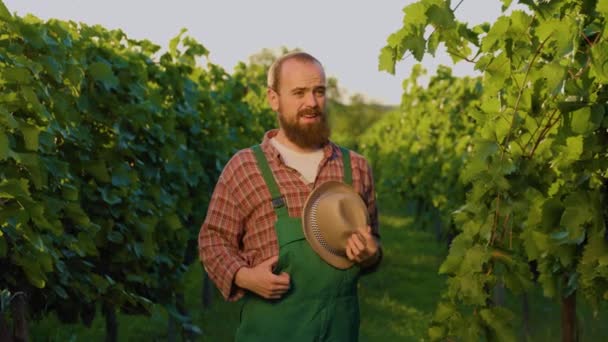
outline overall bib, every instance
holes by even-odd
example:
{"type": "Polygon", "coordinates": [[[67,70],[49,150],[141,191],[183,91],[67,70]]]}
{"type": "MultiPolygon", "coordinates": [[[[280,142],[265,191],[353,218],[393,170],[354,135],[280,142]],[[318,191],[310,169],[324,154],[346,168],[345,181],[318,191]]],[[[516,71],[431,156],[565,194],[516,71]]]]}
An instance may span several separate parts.
{"type": "MultiPolygon", "coordinates": [[[[359,332],[359,308],[357,292],[357,284],[360,268],[357,264],[345,270],[338,269],[326,263],[311,249],[303,234],[300,217],[289,217],[288,212],[266,159],[259,145],[255,145],[253,149],[260,169],[271,194],[277,218],[275,225],[279,246],[279,259],[273,273],[278,274],[285,272],[290,275],[290,289],[278,300],[267,300],[249,291],[245,297],[241,313],[241,321],[236,333],[236,341],[300,341],[304,342],[321,341],[357,341],[359,332]]],[[[344,168],[343,182],[350,185],[352,181],[352,173],[348,149],[342,149],[344,168]]]]}

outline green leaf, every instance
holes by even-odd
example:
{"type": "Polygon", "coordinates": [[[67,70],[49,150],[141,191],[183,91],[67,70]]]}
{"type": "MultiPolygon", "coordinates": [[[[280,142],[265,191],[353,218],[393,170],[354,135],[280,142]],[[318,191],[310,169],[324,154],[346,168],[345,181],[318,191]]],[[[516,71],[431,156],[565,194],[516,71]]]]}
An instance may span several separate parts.
{"type": "Polygon", "coordinates": [[[583,225],[591,220],[594,216],[594,212],[588,195],[583,192],[576,192],[569,195],[564,201],[565,209],[561,217],[560,224],[563,227],[570,233],[570,241],[576,241],[581,238],[581,236],[584,232],[583,225]]]}
{"type": "Polygon", "coordinates": [[[49,74],[56,82],[61,83],[62,81],[62,68],[58,61],[54,58],[51,56],[45,56],[45,57],[41,63],[45,70],[47,74],[49,74]]]}
{"type": "Polygon", "coordinates": [[[440,322],[444,322],[451,318],[453,315],[457,314],[457,307],[453,304],[452,303],[440,302],[437,306],[437,308],[434,315],[433,320],[440,322]]]}
{"type": "Polygon", "coordinates": [[[1,73],[4,79],[10,83],[23,84],[29,84],[31,81],[31,74],[30,70],[24,67],[4,67],[1,73]]]}
{"type": "Polygon", "coordinates": [[[69,184],[62,184],[61,191],[62,191],[62,195],[65,200],[72,201],[77,201],[79,197],[79,188],[73,185],[69,184]]]}
{"type": "Polygon", "coordinates": [[[608,2],[604,1],[597,1],[596,10],[597,12],[606,18],[608,18],[608,2]]]}
{"type": "Polygon", "coordinates": [[[504,16],[500,16],[494,23],[487,34],[482,40],[482,46],[481,44],[482,51],[487,52],[494,51],[496,46],[498,42],[504,42],[504,37],[510,25],[510,21],[508,17],[504,16]]]}
{"type": "Polygon", "coordinates": [[[466,273],[481,272],[485,263],[490,259],[490,252],[479,245],[474,245],[467,250],[460,266],[461,272],[466,273]]]}
{"type": "Polygon", "coordinates": [[[102,196],[103,201],[110,205],[114,205],[122,202],[122,201],[121,197],[116,194],[112,189],[108,189],[107,187],[103,187],[105,188],[100,188],[99,190],[102,196]]]}
{"type": "Polygon", "coordinates": [[[84,166],[85,170],[96,178],[99,182],[107,183],[111,181],[111,178],[107,168],[106,163],[102,160],[93,160],[87,162],[84,166]]]}
{"type": "Polygon", "coordinates": [[[44,164],[49,172],[54,176],[58,178],[67,178],[69,171],[69,165],[67,162],[54,158],[46,158],[46,157],[42,159],[44,164]]]}
{"type": "Polygon", "coordinates": [[[386,45],[381,51],[379,58],[379,62],[378,69],[380,71],[386,71],[391,74],[395,75],[395,58],[396,60],[394,49],[386,45]]]}
{"type": "Polygon", "coordinates": [[[484,289],[484,279],[481,278],[485,276],[477,274],[466,274],[463,276],[451,278],[449,282],[453,282],[452,286],[460,292],[459,295],[465,298],[466,302],[476,305],[483,305],[486,301],[489,295],[484,289]]]}
{"type": "Polygon", "coordinates": [[[67,202],[64,209],[67,215],[67,217],[76,223],[83,226],[87,226],[91,223],[89,218],[85,211],[82,209],[78,203],[73,203],[67,202]]]}
{"type": "Polygon", "coordinates": [[[568,231],[557,231],[559,232],[555,232],[550,235],[552,240],[558,240],[558,241],[566,239],[568,237],[569,233],[568,231]]]}
{"type": "Polygon", "coordinates": [[[490,309],[483,309],[478,312],[483,321],[491,328],[495,335],[497,341],[503,341],[508,342],[512,341],[515,342],[516,338],[514,334],[513,324],[515,317],[511,311],[503,307],[494,307],[490,309]]]}
{"type": "Polygon", "coordinates": [[[586,134],[596,130],[600,127],[604,114],[604,109],[602,105],[597,105],[593,107],[584,107],[572,112],[571,129],[572,127],[573,132],[580,134],[586,134]]]}
{"type": "Polygon", "coordinates": [[[59,297],[64,299],[68,299],[69,297],[67,293],[63,287],[58,285],[54,285],[56,286],[53,286],[53,290],[59,297]]]}
{"type": "Polygon", "coordinates": [[[7,21],[8,21],[12,19],[12,16],[7,8],[3,2],[3,1],[0,0],[0,19],[7,21]]]}
{"type": "Polygon", "coordinates": [[[507,57],[505,52],[502,52],[489,63],[485,69],[492,82],[492,86],[497,88],[501,88],[506,80],[510,77],[511,73],[511,66],[510,61],[507,57]]]}
{"type": "Polygon", "coordinates": [[[119,187],[123,187],[132,184],[131,173],[129,167],[125,164],[120,164],[112,171],[111,180],[113,186],[119,187]]]}
{"type": "Polygon", "coordinates": [[[527,33],[530,27],[532,21],[532,17],[524,11],[516,10],[511,13],[509,32],[512,35],[524,37],[527,33]]]}
{"type": "Polygon", "coordinates": [[[89,65],[88,71],[93,78],[94,79],[104,84],[108,88],[114,88],[118,85],[119,81],[117,77],[114,74],[110,65],[106,63],[102,62],[96,62],[89,65]]]}
{"type": "Polygon", "coordinates": [[[30,173],[31,179],[37,189],[40,189],[47,184],[47,175],[46,170],[43,170],[40,165],[40,158],[38,153],[30,152],[25,152],[23,153],[12,153],[12,157],[17,161],[25,166],[30,173]]]}
{"type": "Polygon", "coordinates": [[[0,160],[4,160],[8,158],[10,150],[8,137],[4,132],[0,131],[0,160]]]}
{"type": "Polygon", "coordinates": [[[403,10],[404,13],[403,22],[405,25],[418,26],[427,26],[427,17],[426,13],[427,11],[427,7],[426,3],[422,2],[416,2],[406,6],[403,10]]]}
{"type": "Polygon", "coordinates": [[[183,35],[187,30],[186,28],[182,28],[179,34],[170,40],[169,45],[169,50],[170,54],[174,57],[178,56],[179,52],[177,49],[177,47],[181,40],[183,35]]]}
{"type": "Polygon", "coordinates": [[[389,35],[387,39],[388,47],[397,50],[402,43],[403,39],[409,35],[411,34],[409,29],[405,27],[404,27],[399,30],[389,35]]]}
{"type": "Polygon", "coordinates": [[[431,341],[438,341],[445,337],[445,328],[443,327],[437,326],[433,326],[428,329],[428,335],[431,341]]]}
{"type": "Polygon", "coordinates": [[[510,112],[506,112],[501,115],[496,119],[495,126],[495,130],[497,142],[502,143],[503,141],[506,137],[509,132],[512,123],[507,120],[510,116],[515,115],[512,110],[510,112]]]}
{"type": "Polygon", "coordinates": [[[464,235],[458,235],[452,242],[450,246],[449,254],[445,260],[442,264],[439,269],[439,274],[446,274],[455,273],[459,269],[461,264],[462,264],[463,258],[467,250],[471,245],[470,241],[466,239],[464,235]]]}
{"type": "Polygon", "coordinates": [[[98,293],[104,294],[110,285],[108,280],[106,278],[102,277],[97,274],[92,274],[91,276],[91,280],[95,288],[97,289],[98,293]]]}
{"type": "Polygon", "coordinates": [[[559,19],[551,19],[549,20],[540,21],[538,26],[536,28],[536,35],[541,42],[547,40],[545,39],[550,39],[550,36],[555,34],[555,31],[559,29],[560,25],[563,25],[559,19]]]}
{"type": "Polygon", "coordinates": [[[406,50],[411,52],[414,57],[418,62],[422,61],[424,55],[426,42],[424,38],[421,33],[418,35],[412,35],[407,37],[403,42],[403,46],[406,50]]]}
{"type": "Polygon", "coordinates": [[[21,124],[20,127],[21,132],[24,136],[25,146],[27,150],[32,151],[38,151],[40,129],[35,126],[25,124],[21,124]]]}
{"type": "MultiPolygon", "coordinates": [[[[584,254],[581,260],[581,263],[591,266],[595,266],[600,260],[605,260],[608,255],[608,245],[604,241],[603,235],[599,234],[589,237],[589,243],[585,247],[584,254]]],[[[601,264],[606,265],[605,261],[601,264]]]]}
{"type": "Polygon", "coordinates": [[[53,259],[50,253],[49,254],[49,249],[43,244],[42,240],[39,236],[37,245],[38,243],[37,250],[41,253],[37,253],[37,258],[36,258],[41,267],[42,271],[46,273],[49,273],[53,271],[53,259]]]}
{"type": "Polygon", "coordinates": [[[494,141],[488,140],[481,140],[476,142],[475,146],[476,156],[485,161],[489,157],[493,155],[497,152],[499,148],[498,144],[494,141]]]}
{"type": "Polygon", "coordinates": [[[0,182],[0,198],[6,198],[8,199],[15,198],[30,199],[29,184],[28,179],[19,178],[21,179],[5,179],[0,182]]]}
{"type": "Polygon", "coordinates": [[[46,277],[41,268],[39,263],[33,257],[23,256],[18,256],[15,261],[20,266],[26,275],[30,283],[36,287],[41,289],[46,286],[46,277]]]}
{"type": "Polygon", "coordinates": [[[437,30],[431,34],[427,40],[427,48],[429,53],[433,56],[435,56],[436,51],[441,39],[440,34],[437,30]]]}
{"type": "Polygon", "coordinates": [[[546,86],[547,90],[550,94],[554,95],[560,92],[564,82],[566,75],[566,68],[560,65],[559,62],[545,64],[539,71],[546,79],[546,86]]]}
{"type": "Polygon", "coordinates": [[[551,244],[550,245],[549,237],[544,233],[537,231],[533,231],[532,233],[532,237],[534,242],[537,249],[541,254],[541,256],[546,253],[549,252],[551,244]]]}
{"type": "Polygon", "coordinates": [[[88,234],[84,232],[79,232],[77,236],[77,244],[80,250],[86,253],[87,256],[97,256],[98,252],[97,248],[95,244],[95,240],[88,234]]]}
{"type": "Polygon", "coordinates": [[[166,215],[163,219],[170,229],[175,230],[176,230],[182,227],[181,221],[180,221],[179,217],[175,214],[168,214],[170,215],[166,215]]]}
{"type": "Polygon", "coordinates": [[[81,82],[84,77],[84,73],[82,69],[79,65],[70,64],[66,66],[65,75],[66,79],[70,81],[71,85],[74,87],[79,87],[81,82]]]}
{"type": "Polygon", "coordinates": [[[556,159],[554,163],[558,168],[566,168],[579,159],[582,154],[583,150],[583,137],[579,135],[575,136],[566,138],[566,145],[560,148],[560,155],[556,159]]]}
{"type": "Polygon", "coordinates": [[[107,238],[110,241],[119,244],[123,242],[123,236],[120,232],[116,231],[112,231],[108,233],[107,238]]]}
{"type": "Polygon", "coordinates": [[[442,7],[434,4],[429,7],[426,12],[428,19],[430,24],[443,29],[447,29],[456,27],[456,24],[454,20],[454,16],[453,12],[448,8],[446,2],[442,2],[442,7]]]}

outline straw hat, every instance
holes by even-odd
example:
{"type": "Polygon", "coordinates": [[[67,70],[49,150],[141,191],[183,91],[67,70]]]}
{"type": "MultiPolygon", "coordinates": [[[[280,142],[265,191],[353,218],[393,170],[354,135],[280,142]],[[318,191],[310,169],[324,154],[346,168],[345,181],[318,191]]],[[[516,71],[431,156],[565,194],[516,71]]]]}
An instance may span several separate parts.
{"type": "Polygon", "coordinates": [[[341,182],[329,181],[313,190],[307,199],[302,212],[302,222],[304,235],[312,248],[325,262],[339,269],[346,269],[352,266],[353,262],[346,257],[346,245],[349,238],[358,228],[367,226],[369,222],[369,216],[366,205],[359,194],[351,187],[341,182]]]}

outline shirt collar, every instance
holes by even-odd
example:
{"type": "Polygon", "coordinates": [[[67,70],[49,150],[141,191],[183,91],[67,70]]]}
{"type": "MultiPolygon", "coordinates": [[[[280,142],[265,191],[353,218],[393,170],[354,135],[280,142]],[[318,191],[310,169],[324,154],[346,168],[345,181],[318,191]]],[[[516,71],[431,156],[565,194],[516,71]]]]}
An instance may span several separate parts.
{"type": "MultiPolygon", "coordinates": [[[[274,161],[281,162],[280,155],[279,151],[269,141],[278,134],[279,129],[273,129],[265,132],[261,145],[262,149],[266,154],[271,156],[274,161]]],[[[341,152],[338,146],[333,143],[330,141],[323,146],[324,154],[323,160],[333,159],[339,157],[341,152]]]]}

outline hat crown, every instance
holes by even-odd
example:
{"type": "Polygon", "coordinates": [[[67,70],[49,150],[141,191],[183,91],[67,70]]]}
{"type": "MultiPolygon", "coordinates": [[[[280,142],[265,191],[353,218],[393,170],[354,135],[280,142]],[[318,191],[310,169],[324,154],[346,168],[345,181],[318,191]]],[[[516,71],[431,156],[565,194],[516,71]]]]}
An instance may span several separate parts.
{"type": "Polygon", "coordinates": [[[368,209],[360,194],[349,185],[335,181],[327,181],[316,188],[309,194],[302,212],[302,227],[305,237],[314,251],[329,264],[340,269],[345,269],[353,266],[353,261],[348,259],[345,252],[348,239],[356,230],[369,224],[368,209]]]}
{"type": "Polygon", "coordinates": [[[337,251],[341,254],[344,253],[348,239],[358,228],[366,226],[367,222],[365,208],[361,207],[362,201],[358,196],[347,193],[328,193],[319,198],[316,210],[317,224],[322,227],[327,227],[331,229],[321,229],[320,232],[324,240],[331,250],[337,251]]]}

